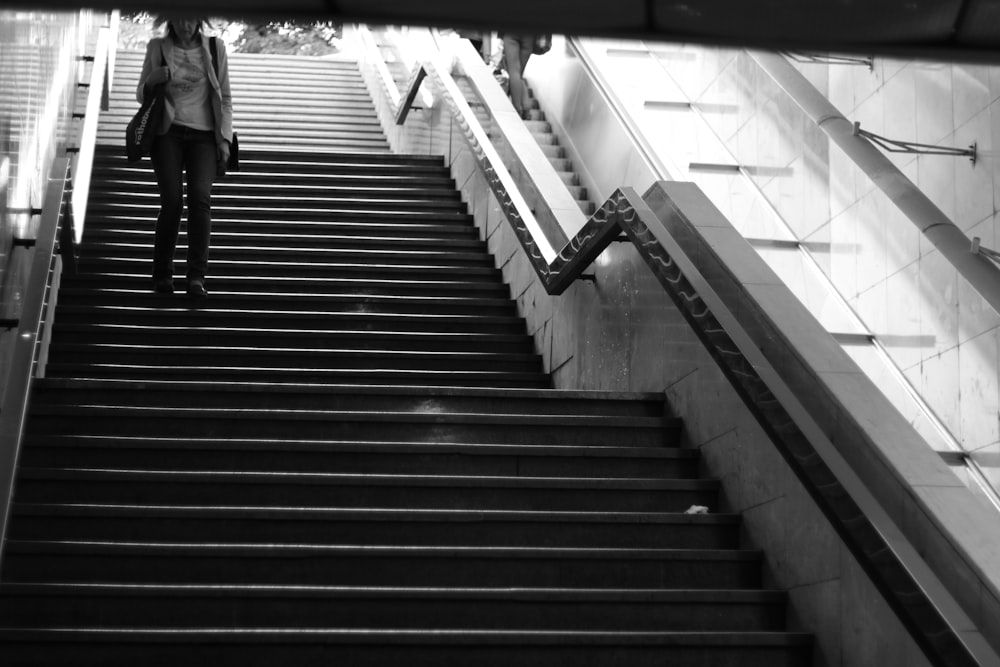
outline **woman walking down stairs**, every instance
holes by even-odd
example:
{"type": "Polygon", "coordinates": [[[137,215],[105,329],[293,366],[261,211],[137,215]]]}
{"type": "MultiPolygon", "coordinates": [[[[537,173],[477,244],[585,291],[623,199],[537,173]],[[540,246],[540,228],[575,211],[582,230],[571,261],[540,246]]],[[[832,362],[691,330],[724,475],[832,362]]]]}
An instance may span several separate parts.
{"type": "Polygon", "coordinates": [[[112,103],[103,120],[79,273],[61,289],[47,377],[36,382],[0,578],[0,652],[6,665],[175,665],[187,661],[245,665],[808,665],[812,654],[810,637],[785,629],[785,593],[762,588],[761,553],[741,547],[738,516],[721,513],[718,482],[700,477],[697,453],[679,446],[679,421],[666,415],[661,395],[554,391],[526,328],[441,159],[391,154],[353,62],[233,55],[231,66],[243,170],[215,184],[211,299],[202,303],[147,291],[156,193],[148,162],[128,164],[117,141],[133,104],[127,100],[139,54],[121,53],[112,103]],[[709,514],[685,514],[693,504],[711,507],[709,514]]]}

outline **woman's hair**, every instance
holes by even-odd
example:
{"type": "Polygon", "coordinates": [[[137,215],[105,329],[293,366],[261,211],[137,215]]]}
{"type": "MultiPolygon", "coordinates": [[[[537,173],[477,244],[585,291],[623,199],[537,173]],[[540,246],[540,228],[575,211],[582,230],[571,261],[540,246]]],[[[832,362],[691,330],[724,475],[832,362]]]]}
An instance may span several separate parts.
{"type": "MultiPolygon", "coordinates": [[[[173,38],[175,34],[172,21],[181,18],[189,18],[168,14],[157,14],[154,19],[153,26],[154,30],[163,29],[166,36],[173,38]]],[[[189,17],[197,21],[195,35],[201,35],[209,25],[208,18],[195,16],[196,17],[189,17]]]]}

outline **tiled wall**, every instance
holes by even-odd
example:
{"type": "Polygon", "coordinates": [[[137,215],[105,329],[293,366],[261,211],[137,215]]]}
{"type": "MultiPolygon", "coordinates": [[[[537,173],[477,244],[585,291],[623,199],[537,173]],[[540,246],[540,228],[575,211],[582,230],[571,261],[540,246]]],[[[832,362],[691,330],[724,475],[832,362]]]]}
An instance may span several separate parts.
{"type": "MultiPolygon", "coordinates": [[[[617,41],[584,40],[589,53],[608,74],[608,83],[661,158],[671,178],[696,182],[747,238],[803,240],[812,255],[806,262],[797,250],[758,244],[758,250],[830,331],[843,334],[874,333],[887,356],[865,342],[847,346],[847,350],[936,450],[949,450],[949,442],[909,397],[901,377],[922,397],[959,446],[970,452],[996,487],[1000,488],[1000,391],[998,372],[1000,318],[875,184],[815,125],[745,51],[617,41]],[[825,273],[844,300],[822,288],[819,272],[825,273]],[[750,178],[751,187],[731,169],[741,167],[750,178]],[[774,223],[776,211],[787,227],[774,223]]],[[[962,148],[976,142],[979,156],[974,165],[967,157],[886,154],[968,237],[978,236],[989,249],[1000,244],[995,210],[999,118],[1000,67],[894,61],[875,57],[871,70],[865,64],[801,64],[797,65],[850,121],[860,121],[862,129],[894,139],[962,148]]],[[[586,131],[587,118],[592,102],[570,93],[556,96],[553,108],[565,134],[573,136],[578,151],[589,153],[605,132],[586,131]]],[[[613,159],[587,166],[583,175],[587,187],[600,195],[620,163],[613,159]]],[[[561,88],[559,65],[546,64],[545,84],[561,88]]],[[[609,143],[604,147],[613,158],[623,150],[609,143]]]]}
{"type": "MultiPolygon", "coordinates": [[[[832,191],[838,194],[831,205],[831,218],[810,233],[810,238],[846,239],[853,234],[858,252],[832,251],[832,276],[846,288],[859,313],[880,338],[911,382],[920,390],[949,429],[989,474],[995,486],[1000,487],[1000,392],[998,385],[998,342],[1000,338],[1000,318],[894,210],[875,203],[861,178],[850,182],[851,174],[832,161],[829,177],[832,191]],[[838,225],[844,211],[859,210],[863,223],[850,230],[838,225]]],[[[968,237],[979,237],[984,247],[995,249],[1000,236],[997,232],[1000,173],[1000,67],[965,63],[936,63],[875,58],[871,71],[867,67],[802,64],[800,68],[847,118],[880,136],[926,144],[963,148],[977,144],[976,163],[964,157],[888,153],[890,158],[968,237]]]]}
{"type": "MultiPolygon", "coordinates": [[[[64,151],[75,130],[71,115],[75,92],[83,67],[77,57],[84,54],[88,39],[92,37],[96,19],[92,12],[60,13],[0,11],[0,317],[16,319],[19,315],[29,266],[30,251],[12,246],[14,237],[33,238],[38,222],[38,216],[29,216],[26,211],[41,207],[52,159],[64,151]]],[[[6,383],[5,369],[9,368],[14,330],[0,328],[0,400],[6,383]]]]}

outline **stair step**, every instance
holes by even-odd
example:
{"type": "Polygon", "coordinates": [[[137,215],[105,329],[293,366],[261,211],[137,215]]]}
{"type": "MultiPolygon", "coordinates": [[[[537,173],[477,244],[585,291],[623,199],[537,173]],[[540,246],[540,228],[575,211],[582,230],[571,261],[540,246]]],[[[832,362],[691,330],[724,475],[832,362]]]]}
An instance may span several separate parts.
{"type": "Polygon", "coordinates": [[[15,504],[8,539],[98,541],[110,540],[131,541],[209,539],[216,543],[280,542],[294,544],[328,542],[333,535],[342,544],[429,546],[442,543],[457,546],[521,546],[635,548],[688,548],[719,549],[738,548],[738,516],[668,513],[442,509],[319,507],[298,508],[262,506],[241,507],[74,503],[70,504],[20,502],[15,504]]]}
{"type": "MultiPolygon", "coordinates": [[[[295,177],[287,174],[282,180],[271,174],[264,183],[260,177],[257,182],[249,182],[241,173],[239,179],[229,179],[216,183],[213,187],[213,204],[217,200],[224,205],[227,200],[238,197],[244,200],[258,202],[271,198],[287,200],[294,197],[298,201],[318,202],[323,201],[339,201],[346,199],[385,200],[389,202],[412,200],[444,202],[461,202],[461,195],[457,191],[443,189],[448,186],[432,180],[435,187],[405,183],[396,183],[394,179],[356,178],[352,184],[336,183],[340,179],[327,178],[325,183],[303,184],[298,178],[296,183],[283,182],[295,177]]],[[[145,201],[151,205],[158,205],[159,195],[155,183],[149,180],[123,179],[105,182],[91,190],[90,201],[101,201],[107,199],[118,201],[145,201]]]]}
{"type": "MultiPolygon", "coordinates": [[[[353,201],[377,201],[392,204],[399,202],[415,202],[420,204],[461,202],[461,193],[453,189],[420,187],[397,185],[393,179],[385,178],[373,182],[359,179],[351,186],[329,182],[319,185],[279,182],[250,184],[234,178],[221,181],[213,185],[213,206],[225,206],[228,201],[240,199],[255,203],[294,199],[298,202],[321,204],[328,202],[353,201]]],[[[117,179],[113,181],[106,181],[91,191],[91,201],[107,200],[129,202],[143,202],[158,206],[159,195],[155,182],[143,179],[117,179]]]]}
{"type": "MultiPolygon", "coordinates": [[[[263,206],[258,207],[238,205],[222,207],[213,210],[213,221],[263,221],[292,219],[296,222],[323,222],[371,220],[375,222],[392,222],[398,224],[413,222],[421,224],[445,224],[451,222],[470,223],[471,218],[461,205],[434,205],[420,206],[404,204],[382,208],[379,204],[358,200],[353,202],[343,201],[324,209],[317,209],[289,205],[269,207],[263,206]]],[[[136,215],[152,224],[156,217],[158,206],[115,202],[104,202],[96,201],[88,210],[88,214],[105,218],[123,216],[127,219],[136,215]]]]}
{"type": "Polygon", "coordinates": [[[18,484],[18,503],[54,503],[169,504],[174,498],[183,498],[188,504],[253,503],[313,506],[443,509],[476,509],[641,512],[682,512],[693,505],[716,506],[719,486],[716,480],[611,479],[434,475],[393,475],[249,471],[203,471],[46,468],[21,468],[18,484]]]}
{"type": "Polygon", "coordinates": [[[784,594],[770,591],[718,590],[653,590],[446,588],[290,586],[238,586],[74,584],[8,584],[0,587],[0,599],[18,608],[17,614],[0,613],[0,627],[36,627],[50,618],[60,627],[84,627],[98,623],[103,627],[134,625],[164,628],[233,627],[310,627],[318,618],[330,626],[342,628],[389,627],[417,629],[516,629],[528,627],[539,630],[758,632],[780,630],[784,617],[784,594]]]}
{"type": "Polygon", "coordinates": [[[7,540],[4,566],[6,582],[62,581],[67,582],[140,583],[150,581],[165,583],[273,584],[379,586],[433,586],[632,588],[686,588],[723,589],[760,587],[760,553],[754,550],[503,547],[408,547],[375,545],[219,544],[152,542],[7,540]]]}
{"type": "Polygon", "coordinates": [[[217,308],[210,297],[202,301],[193,301],[182,295],[157,295],[150,292],[147,306],[62,306],[57,308],[58,316],[68,322],[96,322],[104,324],[142,324],[176,326],[246,326],[304,328],[352,329],[364,335],[365,331],[498,333],[523,334],[523,323],[516,317],[375,313],[345,311],[339,312],[296,310],[270,310],[250,308],[217,308]]]}
{"type": "Polygon", "coordinates": [[[290,661],[297,665],[362,664],[378,666],[438,667],[456,665],[541,667],[552,665],[553,655],[569,664],[585,667],[608,667],[626,664],[635,667],[706,665],[756,667],[800,667],[810,662],[812,650],[811,637],[802,633],[730,632],[621,632],[573,631],[436,630],[423,632],[403,629],[368,628],[352,630],[336,628],[271,629],[267,628],[178,630],[148,629],[120,630],[86,627],[67,629],[0,629],[0,640],[13,660],[45,659],[47,664],[79,664],[172,666],[196,660],[218,664],[229,660],[245,666],[286,664],[290,661]]]}
{"type": "MultiPolygon", "coordinates": [[[[443,315],[454,314],[504,316],[516,316],[516,309],[510,299],[472,296],[447,296],[390,295],[333,293],[306,293],[229,291],[212,282],[212,305],[217,308],[271,308],[292,311],[298,310],[335,313],[357,311],[376,313],[443,315]]],[[[60,292],[61,303],[75,306],[107,304],[117,306],[133,305],[142,306],[149,304],[151,294],[150,285],[129,289],[112,287],[86,289],[69,287],[60,292]]],[[[62,349],[72,349],[73,345],[64,345],[62,349]]]]}
{"type": "MultiPolygon", "coordinates": [[[[265,219],[250,220],[239,216],[231,208],[213,212],[213,231],[231,235],[248,234],[275,237],[289,236],[293,238],[312,235],[347,235],[360,232],[372,237],[389,236],[418,237],[432,235],[443,237],[477,238],[478,233],[465,216],[452,214],[435,219],[419,214],[410,214],[421,219],[409,219],[399,213],[345,212],[334,212],[324,219],[291,219],[276,215],[265,219]]],[[[147,234],[154,223],[155,215],[143,215],[143,210],[139,208],[133,213],[111,216],[93,216],[88,225],[98,240],[105,230],[119,229],[132,234],[147,234]]],[[[180,239],[187,238],[181,231],[180,239]]]]}
{"type": "MultiPolygon", "coordinates": [[[[355,197],[325,198],[297,196],[293,198],[280,197],[248,196],[241,194],[228,194],[223,191],[213,197],[213,210],[247,211],[247,215],[276,211],[286,212],[283,215],[322,215],[327,211],[366,211],[420,213],[441,215],[466,214],[466,206],[456,197],[450,197],[440,200],[413,198],[391,198],[355,197]]],[[[139,193],[128,196],[112,193],[107,198],[99,190],[90,204],[99,215],[113,215],[117,212],[135,213],[136,209],[142,210],[149,209],[155,211],[159,209],[159,196],[149,191],[145,196],[139,193]]]]}
{"type": "MultiPolygon", "coordinates": [[[[339,151],[333,152],[312,151],[307,153],[298,150],[272,149],[265,151],[245,151],[241,150],[241,173],[247,166],[276,167],[293,167],[308,173],[316,168],[326,169],[348,168],[365,170],[380,173],[394,173],[413,170],[434,171],[447,173],[442,156],[431,155],[397,154],[377,154],[339,151]]],[[[151,172],[148,159],[135,163],[128,162],[121,146],[102,145],[96,148],[95,157],[96,163],[151,172]]]]}
{"type": "Polygon", "coordinates": [[[550,387],[549,376],[539,373],[493,372],[485,371],[440,371],[385,369],[290,369],[268,373],[268,369],[224,367],[173,367],[107,364],[103,365],[51,364],[47,365],[47,373],[54,377],[130,378],[151,381],[181,381],[193,379],[215,381],[254,381],[355,384],[360,385],[396,385],[486,387],[514,388],[519,387],[550,387]]]}
{"type": "MultiPolygon", "coordinates": [[[[305,277],[301,278],[281,277],[260,277],[249,275],[222,275],[214,270],[212,278],[213,291],[240,293],[285,293],[292,295],[299,293],[320,294],[341,294],[387,296],[421,295],[426,296],[484,298],[510,297],[506,286],[501,283],[455,279],[451,280],[414,279],[410,280],[394,279],[305,277]]],[[[95,289],[113,287],[130,290],[150,291],[150,276],[144,271],[140,273],[78,274],[64,278],[63,289],[95,289]]]]}
{"type": "Polygon", "coordinates": [[[167,460],[176,470],[222,470],[242,468],[251,470],[333,472],[349,474],[486,475],[598,478],[608,476],[625,478],[655,475],[659,478],[687,479],[698,477],[698,452],[669,446],[649,447],[477,443],[473,442],[429,443],[410,441],[374,441],[279,438],[272,439],[152,436],[108,436],[67,434],[62,435],[34,436],[22,454],[24,467],[131,467],[148,470],[167,460]]]}
{"type": "MultiPolygon", "coordinates": [[[[483,413],[492,412],[511,415],[525,413],[540,415],[631,417],[664,418],[663,396],[658,393],[516,389],[426,388],[384,386],[376,387],[356,387],[337,385],[258,384],[195,382],[174,383],[37,378],[32,405],[66,404],[68,398],[79,398],[82,391],[90,399],[103,398],[110,404],[122,406],[183,407],[299,408],[409,412],[483,413]]],[[[677,418],[668,421],[668,427],[680,426],[677,418]]],[[[687,450],[688,455],[695,456],[696,450],[687,450]]]]}
{"type": "Polygon", "coordinates": [[[196,327],[131,324],[63,324],[61,330],[80,344],[143,344],[153,336],[160,344],[179,346],[201,345],[208,341],[223,341],[236,347],[270,348],[275,347],[327,350],[344,349],[367,350],[392,350],[403,352],[431,353],[437,352],[472,353],[487,348],[499,354],[525,354],[534,352],[534,341],[525,334],[498,334],[476,333],[367,331],[361,336],[357,331],[328,329],[284,329],[247,326],[246,328],[213,326],[196,327]]]}
{"type": "Polygon", "coordinates": [[[440,441],[444,439],[455,442],[560,444],[597,445],[662,446],[665,439],[664,428],[678,428],[677,420],[671,418],[605,417],[519,414],[308,410],[287,409],[249,410],[238,408],[193,408],[147,407],[125,408],[120,406],[79,404],[67,406],[41,405],[30,410],[34,419],[28,432],[41,435],[71,432],[81,420],[88,420],[88,432],[97,435],[139,435],[149,430],[151,420],[158,420],[155,431],[160,435],[193,437],[211,435],[218,430],[230,437],[285,437],[293,427],[297,436],[344,439],[422,441],[440,441]]]}
{"type": "Polygon", "coordinates": [[[76,365],[90,363],[175,368],[201,368],[210,367],[257,368],[263,371],[287,368],[310,368],[314,370],[366,370],[389,369],[406,371],[425,370],[440,372],[482,371],[531,373],[539,367],[541,360],[535,353],[434,351],[362,349],[331,349],[302,347],[263,348],[198,345],[113,345],[107,344],[85,345],[60,344],[51,346],[50,357],[53,364],[76,365]]]}

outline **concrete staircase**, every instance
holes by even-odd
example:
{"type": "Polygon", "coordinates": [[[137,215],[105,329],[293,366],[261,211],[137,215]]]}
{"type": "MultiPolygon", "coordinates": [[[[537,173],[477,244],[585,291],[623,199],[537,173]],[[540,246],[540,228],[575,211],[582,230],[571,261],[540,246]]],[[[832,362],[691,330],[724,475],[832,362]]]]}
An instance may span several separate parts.
{"type": "Polygon", "coordinates": [[[760,552],[740,547],[740,517],[721,513],[718,482],[700,477],[697,452],[680,447],[680,421],[666,414],[662,395],[554,391],[522,321],[441,160],[390,154],[354,66],[346,61],[233,55],[232,69],[245,169],[217,183],[207,301],[150,291],[152,233],[157,204],[149,163],[128,164],[119,138],[130,110],[138,55],[122,52],[111,111],[105,115],[79,274],[61,289],[47,378],[36,380],[0,578],[0,652],[6,665],[531,665],[810,665],[811,637],[785,630],[785,593],[763,589],[760,552]],[[708,505],[712,514],[686,514],[691,505],[708,505]]]}

